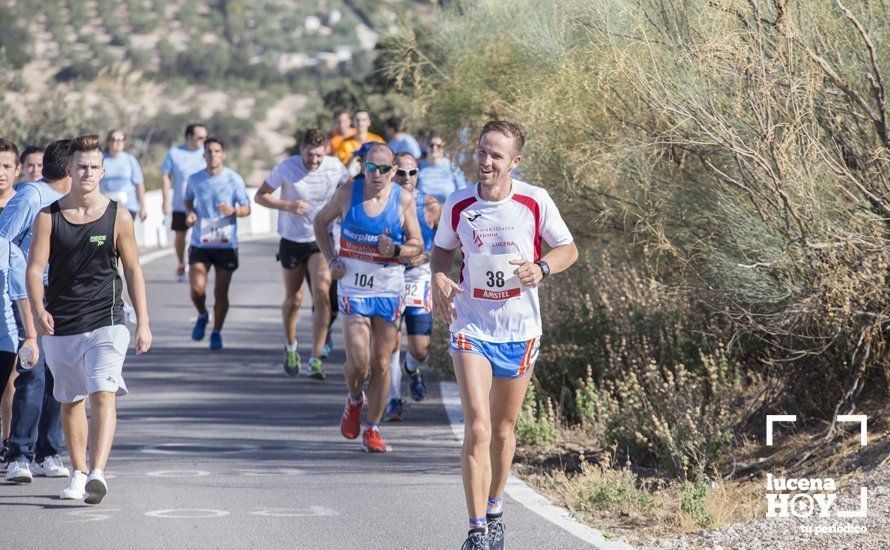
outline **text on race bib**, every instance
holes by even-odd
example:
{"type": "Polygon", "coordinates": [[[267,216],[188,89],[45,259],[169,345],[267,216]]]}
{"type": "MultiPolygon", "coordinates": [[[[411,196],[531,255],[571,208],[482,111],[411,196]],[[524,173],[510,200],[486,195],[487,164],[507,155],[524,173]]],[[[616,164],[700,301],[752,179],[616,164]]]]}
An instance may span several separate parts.
{"type": "Polygon", "coordinates": [[[196,230],[199,231],[200,241],[203,244],[227,244],[232,242],[233,234],[233,230],[235,226],[232,219],[228,218],[214,219],[199,219],[196,230]]]}
{"type": "Polygon", "coordinates": [[[405,285],[405,303],[406,307],[425,307],[426,303],[427,291],[429,285],[429,281],[419,280],[418,281],[406,282],[405,285]]]}
{"type": "Polygon", "coordinates": [[[473,298],[491,300],[504,300],[521,295],[521,284],[515,273],[517,266],[509,264],[511,260],[522,259],[514,254],[499,254],[495,255],[467,253],[466,259],[470,277],[470,282],[473,298]]]}

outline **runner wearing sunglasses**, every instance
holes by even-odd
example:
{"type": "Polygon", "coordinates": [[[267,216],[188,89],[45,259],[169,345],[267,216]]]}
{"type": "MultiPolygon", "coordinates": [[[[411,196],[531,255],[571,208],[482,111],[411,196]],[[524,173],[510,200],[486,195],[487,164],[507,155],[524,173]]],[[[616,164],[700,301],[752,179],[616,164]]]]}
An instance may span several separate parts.
{"type": "Polygon", "coordinates": [[[389,364],[396,339],[404,292],[404,259],[414,257],[422,251],[422,241],[413,197],[392,182],[394,156],[388,145],[372,145],[363,162],[363,177],[342,186],[316,216],[314,222],[316,241],[330,268],[333,279],[339,281],[339,308],[342,315],[347,359],[344,368],[349,393],[340,425],[343,436],[354,440],[361,431],[361,412],[365,404],[363,385],[369,378],[368,399],[363,445],[368,452],[385,452],[389,450],[380,437],[378,426],[383,414],[390,382],[389,364]],[[336,255],[327,229],[339,217],[341,221],[340,253],[336,255]]]}
{"type": "MultiPolygon", "coordinates": [[[[429,264],[429,255],[441,211],[440,205],[435,198],[416,189],[418,169],[416,160],[410,152],[396,154],[396,173],[393,180],[415,199],[416,212],[423,239],[423,252],[405,262],[405,308],[403,316],[408,335],[408,350],[404,367],[410,378],[409,389],[413,400],[420,401],[426,397],[426,390],[420,368],[428,360],[430,336],[432,331],[432,319],[430,293],[431,274],[429,264]]],[[[390,398],[385,417],[389,421],[401,421],[404,403],[401,393],[402,366],[400,362],[401,334],[399,332],[390,365],[391,381],[390,398]]]]}

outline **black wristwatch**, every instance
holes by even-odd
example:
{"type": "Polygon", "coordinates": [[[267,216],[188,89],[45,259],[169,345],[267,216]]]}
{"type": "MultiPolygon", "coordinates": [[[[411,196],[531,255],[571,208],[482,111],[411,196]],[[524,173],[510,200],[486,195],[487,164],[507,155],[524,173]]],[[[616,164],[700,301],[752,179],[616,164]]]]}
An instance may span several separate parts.
{"type": "Polygon", "coordinates": [[[399,258],[401,253],[401,247],[400,245],[396,245],[394,246],[394,250],[393,257],[395,258],[399,258]]]}
{"type": "Polygon", "coordinates": [[[534,263],[541,269],[542,275],[542,280],[550,275],[550,268],[548,264],[543,260],[539,260],[534,263]]]}

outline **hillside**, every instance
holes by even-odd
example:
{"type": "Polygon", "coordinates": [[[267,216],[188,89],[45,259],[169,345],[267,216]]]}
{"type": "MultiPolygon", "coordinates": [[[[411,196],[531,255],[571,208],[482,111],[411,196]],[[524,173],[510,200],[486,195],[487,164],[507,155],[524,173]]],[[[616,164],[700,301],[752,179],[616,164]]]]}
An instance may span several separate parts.
{"type": "Polygon", "coordinates": [[[129,149],[142,160],[149,186],[157,185],[159,161],[168,146],[178,141],[184,125],[195,120],[207,121],[212,132],[237,147],[229,159],[254,185],[260,182],[266,169],[293,143],[292,135],[303,119],[315,121],[320,107],[316,98],[348,81],[362,78],[370,69],[380,29],[387,30],[398,18],[429,8],[413,2],[395,0],[386,2],[324,0],[305,2],[290,0],[201,0],[197,1],[123,0],[52,0],[34,5],[16,0],[0,7],[0,64],[8,68],[0,79],[0,120],[4,134],[21,144],[42,143],[62,135],[124,127],[130,137],[129,149]]]}

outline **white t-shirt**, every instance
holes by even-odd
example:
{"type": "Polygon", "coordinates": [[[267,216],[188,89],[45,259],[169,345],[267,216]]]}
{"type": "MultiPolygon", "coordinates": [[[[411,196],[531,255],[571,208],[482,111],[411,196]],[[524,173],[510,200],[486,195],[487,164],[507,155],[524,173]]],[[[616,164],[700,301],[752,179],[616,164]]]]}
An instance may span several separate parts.
{"type": "Polygon", "coordinates": [[[310,204],[306,214],[300,215],[285,211],[278,211],[278,235],[290,241],[300,243],[315,242],[313,222],[316,215],[335,193],[339,185],[346,182],[349,178],[345,167],[336,157],[326,156],[317,170],[310,172],[304,165],[300,154],[286,159],[274,168],[265,181],[273,190],[281,187],[281,199],[288,201],[305,200],[310,204]]]}
{"type": "Polygon", "coordinates": [[[514,342],[539,337],[542,333],[538,292],[536,287],[524,288],[513,273],[517,267],[509,264],[509,260],[524,259],[535,261],[541,258],[541,240],[553,247],[569,244],[574,240],[547,190],[513,179],[510,195],[502,201],[484,201],[477,193],[478,183],[450,194],[444,205],[435,238],[435,245],[448,251],[460,247],[464,257],[461,268],[460,285],[464,292],[455,295],[456,320],[451,322],[450,331],[490,342],[514,342]]]}

